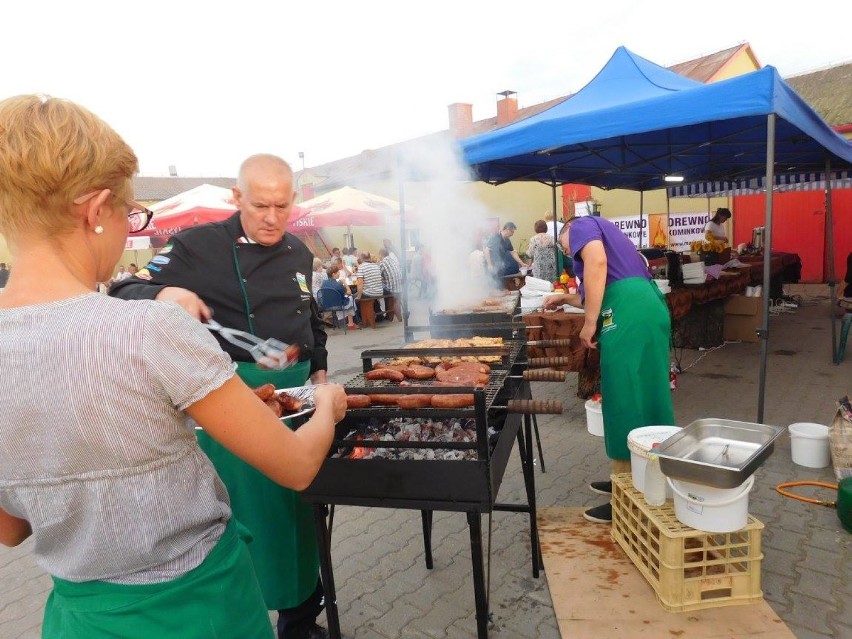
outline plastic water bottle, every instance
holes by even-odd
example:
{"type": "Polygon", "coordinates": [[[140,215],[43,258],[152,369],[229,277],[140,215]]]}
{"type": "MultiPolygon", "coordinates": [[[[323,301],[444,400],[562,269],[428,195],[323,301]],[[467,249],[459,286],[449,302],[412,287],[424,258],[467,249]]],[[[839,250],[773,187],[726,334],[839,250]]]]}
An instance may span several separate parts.
{"type": "Polygon", "coordinates": [[[660,506],[664,504],[666,500],[666,479],[660,467],[658,455],[655,454],[655,449],[659,446],[659,442],[652,445],[651,453],[645,467],[644,480],[644,497],[647,504],[651,506],[660,506]]]}

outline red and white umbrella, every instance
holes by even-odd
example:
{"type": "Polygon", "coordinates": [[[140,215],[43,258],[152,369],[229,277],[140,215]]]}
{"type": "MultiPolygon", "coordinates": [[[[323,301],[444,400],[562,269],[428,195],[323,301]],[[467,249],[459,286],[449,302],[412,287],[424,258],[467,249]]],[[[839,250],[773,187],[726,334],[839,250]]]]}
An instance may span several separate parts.
{"type": "Polygon", "coordinates": [[[237,209],[230,189],[206,184],[202,185],[157,203],[148,208],[153,211],[154,215],[149,226],[138,235],[170,237],[182,230],[189,227],[210,222],[220,221],[231,216],[237,209]]]}
{"type": "Polygon", "coordinates": [[[293,215],[289,225],[295,229],[302,229],[348,226],[385,226],[390,220],[398,221],[399,205],[397,201],[350,187],[343,187],[300,203],[299,207],[307,211],[300,216],[293,215]]]}

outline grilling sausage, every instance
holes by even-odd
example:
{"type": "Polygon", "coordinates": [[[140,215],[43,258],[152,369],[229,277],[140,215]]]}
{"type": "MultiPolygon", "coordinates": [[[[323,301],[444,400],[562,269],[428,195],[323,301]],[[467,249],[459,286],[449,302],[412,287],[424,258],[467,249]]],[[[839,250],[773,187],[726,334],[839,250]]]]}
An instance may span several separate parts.
{"type": "Polygon", "coordinates": [[[357,394],[353,394],[351,395],[347,395],[347,409],[360,408],[365,408],[370,406],[371,402],[369,395],[357,394]]]}
{"type": "Polygon", "coordinates": [[[432,401],[433,395],[427,394],[411,394],[409,395],[402,395],[398,396],[398,404],[400,408],[407,409],[415,409],[429,407],[432,401]]]}
{"type": "Polygon", "coordinates": [[[369,398],[372,404],[387,405],[396,405],[400,395],[394,394],[369,394],[369,398]]]}
{"type": "Polygon", "coordinates": [[[266,402],[266,401],[274,398],[275,392],[275,387],[272,383],[268,383],[253,389],[254,393],[263,401],[266,402]]]}
{"type": "Polygon", "coordinates": [[[275,413],[276,417],[281,417],[283,413],[281,405],[275,397],[265,400],[265,404],[275,413]]]}
{"type": "Polygon", "coordinates": [[[291,396],[286,393],[282,392],[277,394],[277,400],[279,403],[283,412],[296,412],[302,409],[303,401],[297,398],[291,396]]]}
{"type": "Polygon", "coordinates": [[[435,371],[432,367],[411,364],[409,367],[404,368],[402,372],[406,378],[423,380],[431,378],[435,376],[435,371]]]}
{"type": "Polygon", "coordinates": [[[460,408],[473,406],[474,402],[474,394],[437,394],[432,396],[431,405],[436,408],[460,408]]]}
{"type": "Polygon", "coordinates": [[[395,382],[400,382],[405,379],[405,375],[400,371],[388,368],[383,368],[381,369],[375,369],[370,371],[365,374],[365,378],[368,380],[387,380],[395,382]]]}

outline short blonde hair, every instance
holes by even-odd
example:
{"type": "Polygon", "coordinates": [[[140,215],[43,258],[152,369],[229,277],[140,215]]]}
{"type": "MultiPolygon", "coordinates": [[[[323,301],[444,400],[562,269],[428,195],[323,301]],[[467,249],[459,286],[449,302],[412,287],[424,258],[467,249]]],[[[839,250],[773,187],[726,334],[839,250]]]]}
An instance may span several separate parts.
{"type": "Polygon", "coordinates": [[[129,181],[138,170],[138,160],[133,151],[117,133],[98,117],[83,107],[69,101],[42,95],[21,95],[0,101],[0,232],[12,236],[24,234],[33,229],[49,234],[68,232],[74,225],[74,218],[69,214],[75,198],[97,189],[110,189],[115,197],[127,199],[131,197],[129,181]]]}
{"type": "Polygon", "coordinates": [[[314,257],[312,263],[312,269],[315,271],[318,267],[322,266],[322,261],[319,257],[314,257]]]}

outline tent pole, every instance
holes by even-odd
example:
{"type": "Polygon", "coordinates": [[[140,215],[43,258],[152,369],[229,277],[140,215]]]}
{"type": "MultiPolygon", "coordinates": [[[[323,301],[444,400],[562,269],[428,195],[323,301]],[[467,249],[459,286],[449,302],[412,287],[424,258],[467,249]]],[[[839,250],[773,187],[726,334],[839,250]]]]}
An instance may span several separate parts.
{"type": "Polygon", "coordinates": [[[760,356],[759,395],[758,402],[757,423],[763,423],[764,415],[767,359],[768,355],[768,330],[771,264],[772,223],[774,183],[775,130],[776,118],[775,113],[770,113],[767,118],[766,175],[766,191],[763,276],[762,311],[761,327],[757,330],[761,345],[760,356]]]}
{"type": "Polygon", "coordinates": [[[830,292],[830,313],[832,344],[831,360],[835,365],[839,364],[837,348],[837,332],[836,301],[835,262],[833,216],[831,178],[831,160],[826,158],[825,181],[826,229],[828,252],[828,281],[830,292]]]}
{"type": "Polygon", "coordinates": [[[670,248],[670,231],[669,233],[670,225],[670,200],[669,189],[666,189],[666,222],[667,220],[666,229],[666,249],[669,250],[670,248]]]}
{"type": "Polygon", "coordinates": [[[642,237],[643,239],[643,230],[644,208],[644,191],[640,191],[640,207],[639,234],[638,247],[641,249],[643,246],[642,237]]]}
{"type": "Polygon", "coordinates": [[[553,226],[554,242],[555,243],[554,250],[555,263],[557,267],[557,278],[558,280],[562,273],[558,271],[559,259],[559,254],[560,250],[558,240],[558,222],[559,218],[557,215],[557,189],[555,175],[552,179],[552,208],[554,220],[553,226]]]}
{"type": "Polygon", "coordinates": [[[402,271],[402,292],[401,309],[403,320],[403,330],[404,340],[408,341],[409,310],[408,295],[408,258],[405,217],[405,199],[404,184],[399,158],[397,158],[397,173],[399,196],[400,240],[401,263],[402,271]]]}

